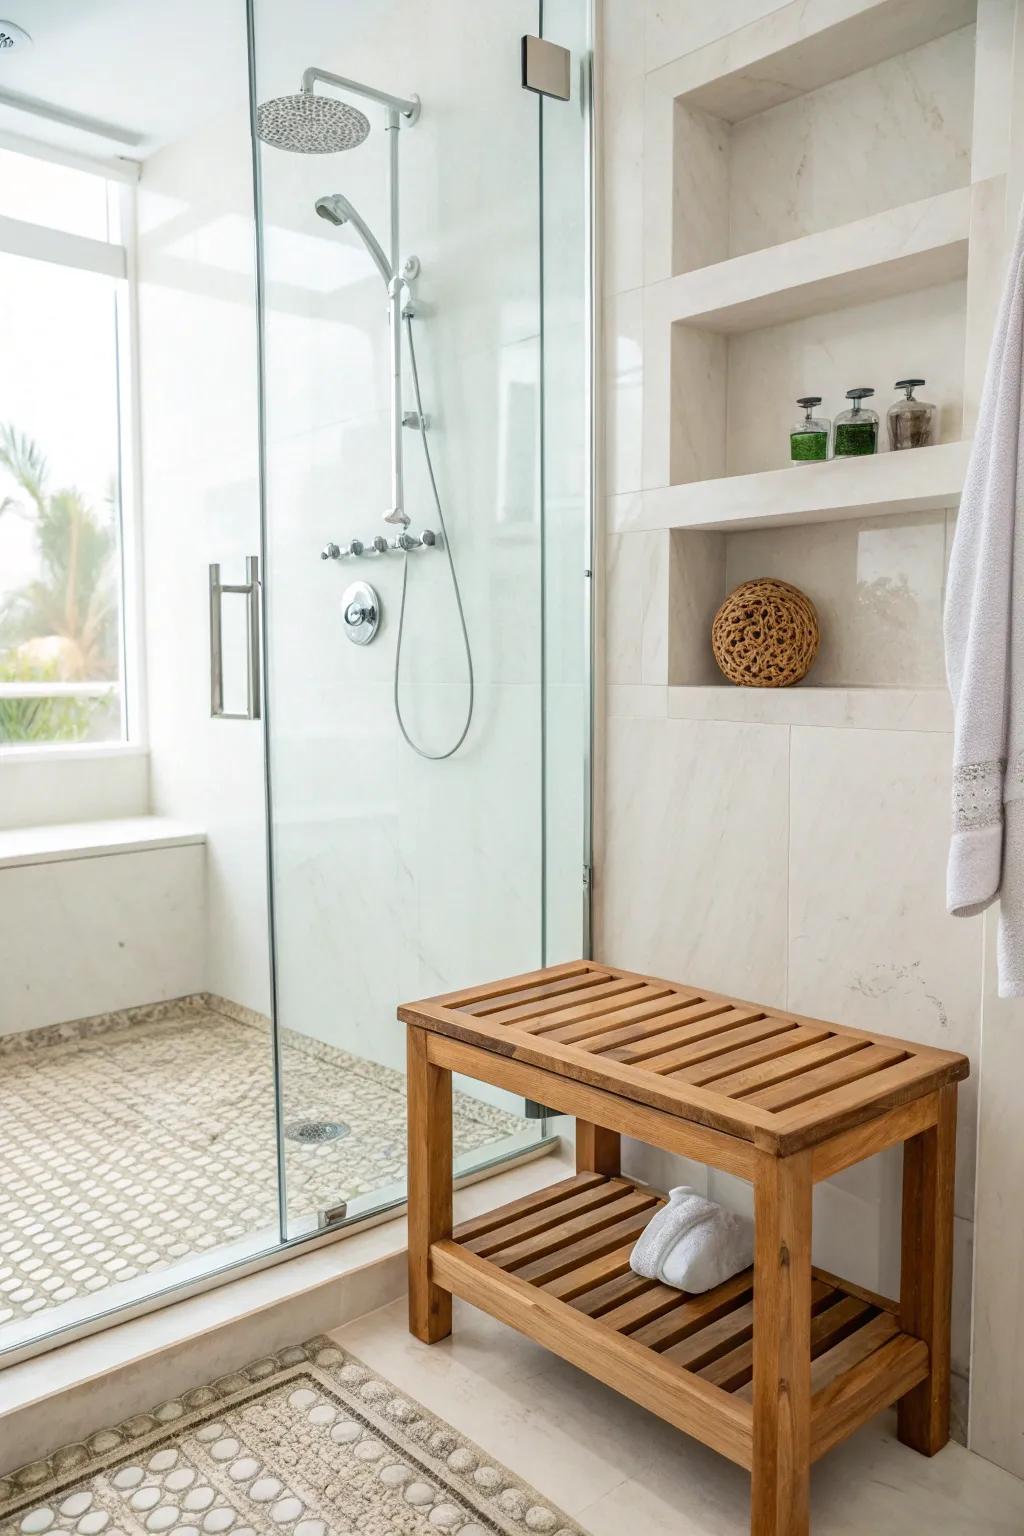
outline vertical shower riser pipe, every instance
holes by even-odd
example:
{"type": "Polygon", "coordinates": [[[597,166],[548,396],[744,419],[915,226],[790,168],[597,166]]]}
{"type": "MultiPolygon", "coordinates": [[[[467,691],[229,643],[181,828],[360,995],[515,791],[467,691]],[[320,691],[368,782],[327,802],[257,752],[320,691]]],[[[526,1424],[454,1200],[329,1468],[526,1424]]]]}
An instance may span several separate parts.
{"type": "Polygon", "coordinates": [[[392,506],[388,520],[408,527],[409,519],[404,507],[404,483],[402,405],[402,325],[403,285],[399,270],[399,137],[400,119],[398,110],[389,107],[386,116],[386,130],[388,137],[388,154],[390,257],[392,275],[389,287],[390,361],[391,408],[392,506]]]}

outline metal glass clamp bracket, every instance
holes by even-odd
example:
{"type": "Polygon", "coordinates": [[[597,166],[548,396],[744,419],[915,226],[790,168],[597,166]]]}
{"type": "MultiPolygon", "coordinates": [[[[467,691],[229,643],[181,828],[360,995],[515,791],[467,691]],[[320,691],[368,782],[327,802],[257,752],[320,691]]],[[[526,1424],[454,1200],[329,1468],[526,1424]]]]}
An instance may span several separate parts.
{"type": "Polygon", "coordinates": [[[521,42],[522,85],[524,89],[558,100],[569,101],[571,96],[571,54],[569,50],[546,39],[531,35],[524,35],[521,42]]]}
{"type": "Polygon", "coordinates": [[[237,585],[221,584],[219,563],[209,564],[211,703],[211,717],[217,719],[259,719],[261,714],[260,691],[259,563],[257,556],[246,556],[245,561],[245,583],[237,585]],[[225,594],[245,596],[246,600],[246,708],[243,712],[229,712],[224,709],[222,609],[222,599],[225,594]]]}

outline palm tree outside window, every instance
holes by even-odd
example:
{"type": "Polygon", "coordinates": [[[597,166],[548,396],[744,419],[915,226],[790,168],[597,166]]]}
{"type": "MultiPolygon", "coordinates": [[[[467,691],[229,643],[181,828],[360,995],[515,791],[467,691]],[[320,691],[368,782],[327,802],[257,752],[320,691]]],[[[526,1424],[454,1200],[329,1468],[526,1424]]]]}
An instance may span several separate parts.
{"type": "Polygon", "coordinates": [[[60,238],[68,261],[54,260],[52,242],[44,260],[25,255],[26,235],[20,231],[14,249],[5,251],[0,221],[0,738],[0,751],[117,741],[125,737],[122,625],[121,516],[119,489],[119,395],[116,297],[124,263],[123,248],[111,242],[109,259],[96,249],[100,222],[110,236],[107,184],[98,176],[0,150],[0,214],[7,224],[29,212],[37,226],[52,188],[54,209],[72,210],[83,234],[67,229],[60,238]]]}

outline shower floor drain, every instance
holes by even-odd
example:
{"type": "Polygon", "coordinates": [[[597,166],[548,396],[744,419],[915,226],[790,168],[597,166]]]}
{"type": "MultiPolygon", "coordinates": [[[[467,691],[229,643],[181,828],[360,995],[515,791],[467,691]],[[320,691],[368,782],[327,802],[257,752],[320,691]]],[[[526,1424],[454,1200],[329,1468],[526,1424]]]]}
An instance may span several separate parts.
{"type": "Polygon", "coordinates": [[[302,1145],[317,1145],[345,1137],[350,1133],[350,1127],[342,1122],[314,1120],[296,1120],[286,1124],[284,1128],[285,1137],[302,1145]]]}

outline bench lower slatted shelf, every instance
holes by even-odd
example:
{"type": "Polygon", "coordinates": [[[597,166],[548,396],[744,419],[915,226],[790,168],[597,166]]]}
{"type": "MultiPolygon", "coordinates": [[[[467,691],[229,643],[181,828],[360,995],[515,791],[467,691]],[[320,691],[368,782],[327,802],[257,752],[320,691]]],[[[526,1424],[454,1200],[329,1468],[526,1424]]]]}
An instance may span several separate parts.
{"type": "MultiPolygon", "coordinates": [[[[551,1331],[544,1341],[557,1353],[603,1378],[607,1362],[621,1362],[624,1378],[632,1366],[648,1379],[632,1389],[616,1381],[627,1395],[692,1433],[695,1414],[705,1419],[702,1437],[739,1464],[750,1466],[755,1273],[750,1269],[696,1298],[631,1272],[628,1258],[636,1238],[663,1199],[629,1180],[583,1173],[455,1228],[452,1239],[432,1245],[432,1266],[439,1283],[516,1327],[543,1314],[551,1331]],[[679,1400],[666,1411],[665,1393],[679,1400]]],[[[812,1363],[811,1437],[812,1459],[828,1450],[840,1436],[842,1407],[855,1396],[870,1403],[871,1414],[925,1378],[928,1368],[928,1346],[900,1331],[894,1303],[812,1268],[810,1347],[812,1363]]]]}
{"type": "Polygon", "coordinates": [[[473,1303],[751,1471],[754,1536],[804,1536],[809,1530],[809,1465],[881,1409],[898,1402],[900,1439],[928,1455],[948,1439],[950,1306],[956,1084],[968,1071],[965,1057],[790,1015],[584,961],[405,1006],[399,1014],[409,1025],[410,1328],[431,1343],[450,1332],[452,1295],[473,1303]],[[749,1178],[755,1189],[755,1263],[711,1292],[692,1296],[632,1273],[630,1251],[664,1196],[620,1174],[619,1139],[622,1132],[749,1178]],[[454,1069],[577,1115],[577,1174],[452,1229],[451,1073],[454,1069]],[[884,1298],[815,1267],[811,1263],[811,1198],[814,1182],[895,1143],[904,1142],[903,1268],[900,1299],[884,1298]]]}

